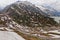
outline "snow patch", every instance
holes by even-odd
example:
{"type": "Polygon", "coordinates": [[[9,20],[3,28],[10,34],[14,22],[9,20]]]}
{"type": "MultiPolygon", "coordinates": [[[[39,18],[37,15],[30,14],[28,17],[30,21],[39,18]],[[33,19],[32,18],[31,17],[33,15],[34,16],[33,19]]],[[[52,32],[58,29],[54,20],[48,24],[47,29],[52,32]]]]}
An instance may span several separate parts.
{"type": "Polygon", "coordinates": [[[0,31],[0,40],[26,40],[17,34],[18,33],[12,32],[4,31],[0,31]]]}

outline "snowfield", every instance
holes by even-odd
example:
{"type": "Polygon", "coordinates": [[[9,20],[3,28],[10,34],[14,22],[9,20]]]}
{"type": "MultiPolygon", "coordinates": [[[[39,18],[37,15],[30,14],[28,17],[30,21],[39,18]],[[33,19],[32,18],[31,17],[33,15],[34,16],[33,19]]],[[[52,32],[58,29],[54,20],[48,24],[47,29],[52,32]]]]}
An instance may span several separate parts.
{"type": "Polygon", "coordinates": [[[4,31],[0,31],[0,40],[26,40],[17,34],[18,33],[12,32],[4,31]]]}

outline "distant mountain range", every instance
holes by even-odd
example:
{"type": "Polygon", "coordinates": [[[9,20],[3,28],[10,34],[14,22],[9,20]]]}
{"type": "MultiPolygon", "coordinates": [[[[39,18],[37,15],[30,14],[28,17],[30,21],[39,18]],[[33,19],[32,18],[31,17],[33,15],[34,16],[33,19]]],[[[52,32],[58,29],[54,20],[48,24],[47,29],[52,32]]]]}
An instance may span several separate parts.
{"type": "Polygon", "coordinates": [[[1,7],[0,6],[0,11],[2,11],[1,7]]]}
{"type": "Polygon", "coordinates": [[[47,6],[41,5],[39,8],[48,15],[51,16],[56,16],[60,17],[60,12],[59,12],[53,8],[49,6],[47,6]]]}

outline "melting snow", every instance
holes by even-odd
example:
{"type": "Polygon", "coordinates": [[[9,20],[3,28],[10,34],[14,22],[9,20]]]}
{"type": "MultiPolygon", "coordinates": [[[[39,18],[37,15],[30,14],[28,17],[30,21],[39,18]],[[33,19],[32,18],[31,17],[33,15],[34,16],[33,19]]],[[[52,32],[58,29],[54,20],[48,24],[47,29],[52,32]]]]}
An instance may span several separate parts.
{"type": "MultiPolygon", "coordinates": [[[[48,34],[54,37],[51,38],[60,38],[60,35],[50,34],[48,34]]],[[[52,31],[48,31],[50,32],[58,34],[60,34],[60,32],[58,30],[54,30],[52,31]]]]}
{"type": "Polygon", "coordinates": [[[52,38],[60,38],[60,35],[48,34],[52,36],[52,38]]]}
{"type": "Polygon", "coordinates": [[[50,32],[60,34],[60,32],[58,30],[54,30],[52,31],[48,31],[50,32]]]}

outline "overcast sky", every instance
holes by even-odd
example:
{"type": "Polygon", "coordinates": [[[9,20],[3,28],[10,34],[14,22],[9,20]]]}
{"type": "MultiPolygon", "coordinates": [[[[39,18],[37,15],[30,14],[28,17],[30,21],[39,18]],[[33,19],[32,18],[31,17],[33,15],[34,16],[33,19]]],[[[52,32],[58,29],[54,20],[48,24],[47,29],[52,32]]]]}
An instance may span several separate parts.
{"type": "MultiPolygon", "coordinates": [[[[48,4],[47,3],[49,4],[54,3],[59,0],[19,0],[22,1],[28,1],[38,5],[44,4],[48,4]]],[[[0,0],[0,5],[3,6],[7,5],[14,2],[19,1],[17,0],[0,0]]]]}
{"type": "MultiPolygon", "coordinates": [[[[40,6],[41,5],[50,6],[56,9],[56,10],[60,10],[60,0],[20,0],[21,1],[28,1],[36,5],[40,6]]],[[[5,6],[15,2],[19,0],[17,0],[0,0],[0,7],[5,7],[5,6]]]]}

